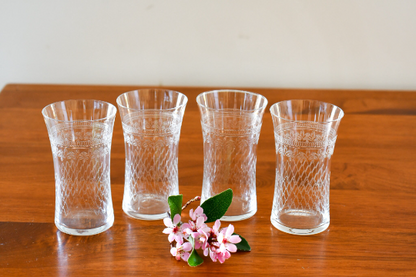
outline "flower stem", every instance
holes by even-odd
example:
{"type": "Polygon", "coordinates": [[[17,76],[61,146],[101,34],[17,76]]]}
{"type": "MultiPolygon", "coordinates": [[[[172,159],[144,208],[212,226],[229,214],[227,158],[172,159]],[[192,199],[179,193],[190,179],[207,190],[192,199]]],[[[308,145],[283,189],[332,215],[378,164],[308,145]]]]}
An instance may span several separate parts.
{"type": "Polygon", "coordinates": [[[201,197],[200,196],[196,196],[196,197],[188,201],[182,208],[183,211],[187,206],[193,202],[201,199],[201,197]]]}

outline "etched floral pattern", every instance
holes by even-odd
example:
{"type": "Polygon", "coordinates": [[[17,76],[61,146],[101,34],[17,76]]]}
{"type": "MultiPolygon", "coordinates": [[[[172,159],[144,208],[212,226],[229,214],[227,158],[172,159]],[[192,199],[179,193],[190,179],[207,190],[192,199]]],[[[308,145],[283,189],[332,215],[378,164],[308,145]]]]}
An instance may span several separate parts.
{"type": "Polygon", "coordinates": [[[329,126],[318,123],[284,123],[275,128],[275,136],[276,152],[288,157],[291,158],[312,160],[326,158],[326,157],[330,158],[333,153],[337,136],[336,135],[336,131],[329,126]]]}
{"type": "Polygon", "coordinates": [[[258,140],[262,124],[262,117],[256,114],[246,114],[236,115],[224,113],[220,113],[216,114],[209,114],[204,116],[201,121],[203,132],[208,132],[227,135],[230,136],[250,136],[253,140],[258,140]]]}
{"type": "Polygon", "coordinates": [[[180,133],[181,126],[182,122],[182,118],[179,114],[165,112],[161,112],[157,111],[143,111],[130,114],[124,117],[123,122],[123,130],[127,133],[153,135],[163,136],[176,135],[180,133]]]}

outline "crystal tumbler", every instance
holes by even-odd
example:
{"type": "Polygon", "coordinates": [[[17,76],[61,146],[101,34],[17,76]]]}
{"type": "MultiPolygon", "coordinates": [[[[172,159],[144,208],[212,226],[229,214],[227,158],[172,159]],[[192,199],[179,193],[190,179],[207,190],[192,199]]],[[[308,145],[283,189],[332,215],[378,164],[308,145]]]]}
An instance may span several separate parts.
{"type": "Polygon", "coordinates": [[[159,89],[143,89],[124,93],[117,98],[117,102],[122,122],[125,145],[125,181],[123,201],[123,209],[126,214],[134,218],[146,220],[156,220],[166,217],[169,208],[167,200],[170,195],[179,194],[178,177],[178,146],[182,121],[187,101],[187,97],[183,94],[175,91],[159,89]]]}
{"type": "Polygon", "coordinates": [[[257,145],[261,129],[263,113],[267,104],[267,99],[261,95],[249,92],[232,90],[218,90],[203,93],[197,96],[197,101],[200,111],[204,144],[204,169],[201,202],[229,188],[233,190],[233,200],[227,212],[221,220],[230,221],[236,221],[246,219],[254,215],[257,211],[256,178],[257,145]]]}
{"type": "Polygon", "coordinates": [[[84,236],[97,234],[110,228],[114,221],[114,215],[111,192],[110,173],[110,157],[113,128],[116,111],[116,107],[106,102],[95,100],[68,100],[47,105],[42,111],[47,128],[51,145],[55,175],[55,223],[58,229],[67,234],[84,236]]]}
{"type": "Polygon", "coordinates": [[[299,235],[310,235],[319,233],[328,228],[330,220],[329,203],[331,165],[331,157],[334,151],[338,127],[344,114],[340,108],[331,104],[313,100],[289,100],[274,104],[270,109],[273,120],[276,152],[276,171],[274,197],[271,218],[271,223],[278,229],[287,233],[299,235]]]}

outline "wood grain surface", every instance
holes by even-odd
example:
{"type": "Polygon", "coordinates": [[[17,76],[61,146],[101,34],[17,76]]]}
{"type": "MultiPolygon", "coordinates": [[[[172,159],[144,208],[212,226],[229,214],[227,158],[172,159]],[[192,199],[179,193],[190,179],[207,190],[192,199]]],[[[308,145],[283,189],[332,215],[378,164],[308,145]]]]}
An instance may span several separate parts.
{"type": "MultiPolygon", "coordinates": [[[[264,94],[269,102],[264,118],[258,149],[257,176],[258,210],[255,216],[247,220],[233,223],[237,232],[246,238],[252,246],[252,252],[235,254],[223,264],[211,262],[207,257],[201,267],[191,268],[184,262],[178,262],[170,255],[167,237],[162,232],[164,226],[162,221],[141,221],[130,218],[123,213],[121,206],[124,182],[124,144],[120,118],[117,114],[112,144],[111,175],[115,220],[114,226],[104,233],[88,237],[69,236],[57,230],[54,224],[54,176],[51,149],[41,110],[45,105],[61,100],[87,98],[98,99],[115,104],[116,97],[122,93],[140,87],[112,86],[27,85],[12,84],[5,87],[0,94],[0,276],[104,276],[143,275],[148,276],[171,275],[191,276],[220,275],[359,276],[416,276],[416,92],[391,91],[262,89],[238,88],[264,94]],[[275,152],[272,122],[269,107],[274,103],[284,99],[320,99],[341,107],[345,114],[340,126],[332,164],[330,208],[332,213],[330,227],[322,233],[312,236],[296,236],[283,233],[274,228],[270,222],[274,185],[275,152]]],[[[187,200],[201,193],[203,166],[203,145],[199,113],[195,100],[197,94],[214,88],[170,87],[186,94],[189,99],[183,122],[179,150],[179,177],[180,191],[187,200]]]]}

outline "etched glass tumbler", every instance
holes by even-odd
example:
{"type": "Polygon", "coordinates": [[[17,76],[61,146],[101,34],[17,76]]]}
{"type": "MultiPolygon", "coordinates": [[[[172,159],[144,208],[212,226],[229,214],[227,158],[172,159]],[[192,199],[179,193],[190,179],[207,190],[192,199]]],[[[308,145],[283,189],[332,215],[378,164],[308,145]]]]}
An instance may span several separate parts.
{"type": "Polygon", "coordinates": [[[313,100],[289,100],[274,104],[270,109],[274,126],[276,154],[276,172],[274,197],[271,218],[271,223],[278,229],[287,233],[299,235],[311,235],[319,233],[327,229],[330,222],[329,195],[330,191],[331,157],[334,151],[338,128],[344,113],[339,107],[331,104],[313,100]]]}
{"type": "Polygon", "coordinates": [[[229,90],[218,90],[203,93],[197,96],[197,101],[201,115],[201,121],[204,144],[204,169],[201,202],[229,188],[233,189],[233,200],[227,212],[221,219],[227,221],[236,221],[246,219],[254,215],[257,210],[256,177],[257,145],[262,124],[262,119],[267,102],[266,98],[258,94],[243,91],[229,90]]]}
{"type": "Polygon", "coordinates": [[[110,228],[114,221],[114,215],[111,192],[110,171],[110,155],[114,121],[116,114],[116,107],[103,101],[91,100],[68,100],[47,105],[42,111],[47,128],[51,145],[55,172],[55,224],[59,230],[67,234],[84,236],[97,234],[110,228]]]}
{"type": "Polygon", "coordinates": [[[178,175],[178,146],[182,121],[187,101],[187,97],[183,94],[175,91],[158,89],[143,89],[124,93],[119,96],[117,100],[122,122],[125,145],[125,181],[123,201],[123,209],[126,214],[134,218],[146,220],[156,220],[166,217],[169,208],[167,200],[170,195],[179,194],[178,175]]]}

